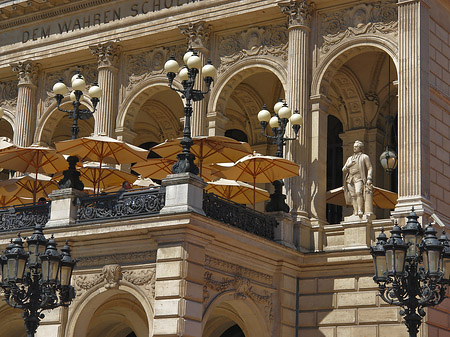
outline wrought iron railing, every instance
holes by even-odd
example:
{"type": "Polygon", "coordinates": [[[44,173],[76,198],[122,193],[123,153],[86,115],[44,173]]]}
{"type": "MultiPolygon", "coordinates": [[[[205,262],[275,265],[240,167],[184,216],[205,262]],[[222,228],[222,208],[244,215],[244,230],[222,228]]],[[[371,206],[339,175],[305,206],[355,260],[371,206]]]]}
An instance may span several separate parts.
{"type": "Polygon", "coordinates": [[[205,191],[203,201],[203,209],[207,217],[223,222],[227,224],[268,239],[273,240],[274,238],[274,229],[278,226],[278,222],[272,217],[266,214],[262,213],[220,197],[212,193],[206,193],[205,191]]]}
{"type": "Polygon", "coordinates": [[[48,221],[50,216],[50,202],[43,203],[23,205],[0,209],[0,231],[14,231],[24,229],[29,229],[35,227],[36,224],[40,224],[43,228],[48,221]]]}
{"type": "Polygon", "coordinates": [[[144,215],[158,214],[165,203],[165,188],[153,188],[147,189],[114,193],[87,197],[77,199],[78,207],[77,218],[77,222],[87,222],[95,220],[111,219],[133,217],[144,215]]]}

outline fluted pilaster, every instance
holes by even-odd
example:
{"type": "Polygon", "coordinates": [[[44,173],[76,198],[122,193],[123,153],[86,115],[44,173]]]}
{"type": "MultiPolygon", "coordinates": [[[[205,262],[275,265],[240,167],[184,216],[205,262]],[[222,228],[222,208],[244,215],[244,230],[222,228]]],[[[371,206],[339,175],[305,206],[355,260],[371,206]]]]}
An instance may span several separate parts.
{"type": "Polygon", "coordinates": [[[33,142],[34,132],[36,124],[36,101],[35,97],[37,88],[36,84],[39,71],[40,65],[30,60],[11,64],[12,70],[17,73],[19,81],[18,86],[18,90],[17,107],[15,119],[13,142],[17,145],[22,146],[30,146],[33,142]]]}
{"type": "MultiPolygon", "coordinates": [[[[309,189],[308,182],[308,153],[307,134],[311,121],[308,111],[309,103],[308,76],[309,60],[309,47],[310,23],[312,7],[306,0],[291,0],[279,3],[282,12],[288,16],[289,30],[288,63],[288,87],[286,95],[287,102],[292,109],[298,109],[300,113],[304,118],[304,122],[299,131],[299,137],[298,141],[290,141],[286,146],[286,158],[292,160],[300,165],[300,171],[298,177],[291,178],[286,181],[287,201],[291,208],[293,213],[302,216],[307,216],[309,209],[308,203],[309,201],[308,193],[309,189]]],[[[293,135],[292,130],[289,130],[289,136],[293,135]]]]}
{"type": "Polygon", "coordinates": [[[419,214],[431,212],[429,199],[430,191],[429,178],[430,174],[429,167],[429,86],[428,76],[429,70],[429,53],[428,46],[429,18],[428,7],[422,0],[398,1],[399,35],[399,87],[398,98],[399,102],[398,123],[398,137],[399,141],[398,148],[399,155],[398,172],[399,184],[398,189],[399,199],[395,211],[399,213],[407,213],[413,205],[419,214]]]}
{"type": "MultiPolygon", "coordinates": [[[[209,38],[211,29],[210,25],[203,21],[198,21],[200,22],[190,23],[179,27],[182,33],[186,36],[189,46],[198,51],[203,65],[206,64],[210,53],[209,46],[209,38]]],[[[206,97],[201,101],[193,102],[193,114],[191,118],[191,132],[192,136],[196,136],[205,135],[207,107],[208,97],[206,97]]],[[[196,80],[196,88],[203,91],[206,90],[206,85],[204,82],[201,70],[196,80]]]]}
{"type": "Polygon", "coordinates": [[[98,108],[95,114],[95,120],[94,135],[105,135],[110,137],[114,137],[115,123],[118,107],[118,73],[119,59],[121,50],[121,46],[114,42],[107,42],[90,47],[91,53],[97,57],[98,63],[98,85],[102,88],[103,94],[98,105],[98,108]]]}

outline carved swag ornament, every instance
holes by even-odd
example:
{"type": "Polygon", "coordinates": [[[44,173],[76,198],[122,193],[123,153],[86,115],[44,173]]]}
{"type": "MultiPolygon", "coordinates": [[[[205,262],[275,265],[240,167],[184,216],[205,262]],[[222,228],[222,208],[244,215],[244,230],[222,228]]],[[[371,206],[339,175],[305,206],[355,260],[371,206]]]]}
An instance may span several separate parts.
{"type": "Polygon", "coordinates": [[[396,37],[398,30],[398,10],[396,1],[386,2],[381,3],[380,1],[368,4],[360,4],[356,6],[332,13],[325,13],[319,16],[319,23],[322,39],[322,44],[320,48],[322,54],[328,53],[332,47],[336,45],[345,39],[364,34],[392,34],[396,37]]]}

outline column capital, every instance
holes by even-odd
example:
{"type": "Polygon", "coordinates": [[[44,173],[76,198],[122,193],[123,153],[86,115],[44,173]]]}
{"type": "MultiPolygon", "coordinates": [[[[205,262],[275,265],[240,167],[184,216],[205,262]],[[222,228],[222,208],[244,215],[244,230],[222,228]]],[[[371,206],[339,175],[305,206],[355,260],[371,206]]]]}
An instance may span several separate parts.
{"type": "Polygon", "coordinates": [[[179,26],[181,33],[185,35],[188,43],[192,48],[200,50],[202,52],[209,51],[209,40],[212,26],[203,20],[179,26]]]}
{"type": "Polygon", "coordinates": [[[312,12],[314,8],[314,5],[306,0],[286,0],[278,3],[282,12],[288,16],[288,20],[289,28],[297,27],[301,27],[310,28],[312,12]]]}
{"type": "Polygon", "coordinates": [[[26,61],[14,63],[10,64],[11,68],[12,68],[13,72],[16,72],[19,80],[19,85],[36,85],[38,75],[40,68],[40,64],[37,63],[31,60],[26,60],[26,61]]]}
{"type": "Polygon", "coordinates": [[[104,43],[100,43],[89,47],[92,54],[97,57],[98,65],[99,68],[106,67],[111,67],[118,68],[119,64],[119,57],[122,49],[121,45],[113,41],[109,41],[104,43]]]}

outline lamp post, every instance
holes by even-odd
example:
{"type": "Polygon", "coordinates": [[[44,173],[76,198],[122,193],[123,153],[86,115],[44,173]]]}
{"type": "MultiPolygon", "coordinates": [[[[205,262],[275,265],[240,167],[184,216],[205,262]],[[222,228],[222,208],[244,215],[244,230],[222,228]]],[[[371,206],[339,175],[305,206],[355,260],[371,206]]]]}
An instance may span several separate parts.
{"type": "Polygon", "coordinates": [[[404,318],[410,337],[417,337],[422,318],[425,314],[424,308],[437,305],[444,300],[447,287],[450,282],[450,250],[449,241],[444,232],[441,237],[437,238],[435,230],[430,223],[424,231],[418,221],[418,217],[413,209],[407,218],[407,224],[401,229],[396,223],[391,232],[391,237],[387,239],[383,229],[377,240],[376,245],[369,248],[374,260],[375,272],[374,281],[378,284],[380,296],[386,303],[402,307],[400,313],[404,318]]]}
{"type": "MultiPolygon", "coordinates": [[[[266,137],[273,140],[273,141],[277,146],[277,150],[275,156],[282,158],[283,156],[283,147],[288,140],[294,140],[298,138],[298,132],[303,119],[296,109],[295,114],[291,114],[291,110],[281,98],[274,106],[274,116],[268,111],[266,105],[264,105],[262,110],[257,114],[262,128],[262,134],[266,137]],[[295,135],[295,137],[290,138],[284,136],[286,132],[288,122],[290,122],[295,135]],[[268,124],[271,127],[273,135],[266,134],[265,130],[268,124]]],[[[271,212],[280,211],[289,212],[289,207],[285,202],[286,196],[282,192],[282,186],[285,184],[280,180],[273,181],[273,184],[275,189],[273,194],[270,195],[270,200],[266,206],[266,211],[271,212]]]]}
{"type": "Polygon", "coordinates": [[[74,288],[69,284],[76,261],[71,258],[70,251],[67,241],[59,254],[56,248],[56,243],[53,237],[46,239],[43,233],[41,225],[36,224],[33,235],[27,239],[28,253],[23,246],[23,241],[19,234],[7,247],[0,259],[2,276],[1,285],[4,291],[6,303],[14,308],[18,308],[24,311],[22,316],[26,326],[27,337],[34,337],[40,322],[44,317],[43,311],[63,306],[67,307],[75,296],[74,288]]]}
{"type": "Polygon", "coordinates": [[[67,91],[67,88],[62,79],[53,86],[53,91],[56,95],[57,106],[60,111],[68,113],[68,117],[73,119],[71,131],[72,133],[72,139],[77,139],[79,131],[78,123],[78,119],[86,120],[92,117],[102,93],[101,89],[96,82],[91,86],[88,92],[94,108],[94,112],[87,109],[80,109],[83,92],[86,88],[86,84],[84,78],[80,73],[80,69],[71,79],[71,85],[73,90],[70,94],[70,98],[73,106],[73,110],[65,110],[60,107],[63,98],[67,91]]]}
{"type": "Polygon", "coordinates": [[[169,82],[169,87],[173,90],[182,94],[186,101],[184,109],[184,124],[183,137],[180,143],[182,146],[182,152],[177,155],[178,161],[172,166],[172,173],[180,173],[189,172],[197,175],[199,171],[198,167],[194,163],[195,156],[190,151],[192,143],[190,120],[193,112],[191,101],[201,101],[209,91],[217,71],[210,61],[202,67],[202,74],[207,87],[206,91],[194,89],[195,82],[196,78],[199,73],[201,65],[201,59],[191,47],[188,52],[184,55],[183,60],[185,64],[180,71],[180,66],[172,55],[164,66],[169,82]],[[181,90],[173,87],[173,82],[176,76],[177,72],[183,87],[181,90]]]}

